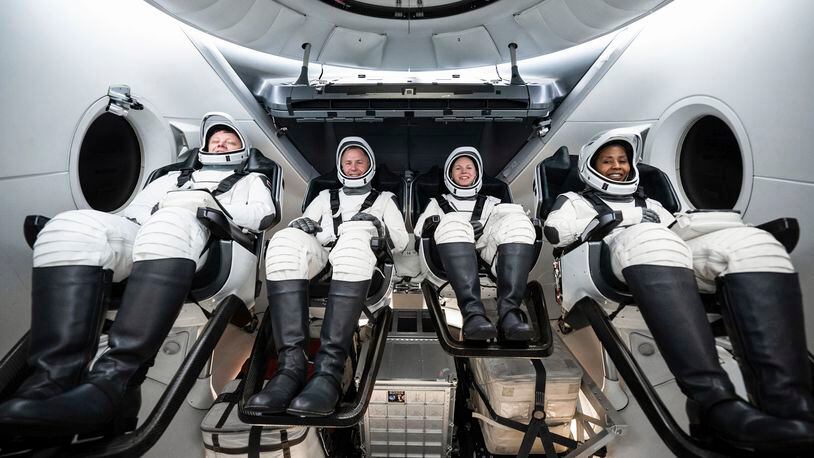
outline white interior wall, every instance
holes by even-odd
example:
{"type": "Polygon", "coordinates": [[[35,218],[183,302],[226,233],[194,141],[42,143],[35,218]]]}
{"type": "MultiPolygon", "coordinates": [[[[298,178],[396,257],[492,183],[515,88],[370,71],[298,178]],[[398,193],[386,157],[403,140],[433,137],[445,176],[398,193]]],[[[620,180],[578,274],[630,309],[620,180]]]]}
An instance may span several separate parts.
{"type": "MultiPolygon", "coordinates": [[[[652,122],[654,126],[647,139],[645,161],[664,169],[676,183],[676,159],[682,136],[697,117],[681,120],[675,109],[684,105],[689,97],[709,101],[708,111],[701,109],[696,115],[723,113],[725,120],[736,133],[742,151],[751,152],[743,169],[753,171],[745,180],[743,192],[746,199],[738,204],[749,223],[758,224],[782,216],[798,217],[801,228],[800,242],[791,256],[800,274],[806,306],[806,326],[809,349],[814,347],[814,254],[814,214],[811,210],[814,199],[814,162],[811,158],[809,133],[814,121],[814,87],[810,83],[814,77],[812,40],[814,32],[807,20],[814,12],[814,4],[803,0],[789,0],[780,4],[766,0],[750,2],[748,9],[735,0],[723,1],[684,0],[672,3],[651,16],[640,34],[558,131],[552,133],[533,161],[533,166],[565,144],[576,155],[580,146],[601,130],[631,123],[652,122]]],[[[534,167],[527,167],[512,184],[513,194],[533,209],[531,190],[534,167]]],[[[541,263],[540,274],[544,282],[551,283],[550,258],[548,253],[541,263]]]]}
{"type": "MultiPolygon", "coordinates": [[[[218,77],[180,28],[179,23],[140,0],[119,1],[113,9],[105,0],[39,1],[14,0],[3,6],[14,14],[0,14],[0,50],[4,63],[3,82],[0,86],[0,106],[3,121],[0,125],[0,138],[7,139],[7,147],[0,150],[0,214],[0,298],[0,351],[5,352],[30,326],[29,298],[30,290],[31,251],[22,237],[22,222],[28,213],[52,216],[60,211],[77,208],[77,202],[72,198],[70,162],[75,132],[87,110],[106,94],[111,84],[129,84],[134,96],[144,101],[148,111],[162,121],[159,128],[146,128],[138,137],[154,139],[143,152],[146,172],[173,159],[176,152],[168,121],[195,126],[207,111],[227,111],[246,127],[254,145],[276,160],[284,160],[283,155],[257,125],[247,111],[218,77]]],[[[300,195],[306,184],[286,166],[286,186],[300,195]]],[[[299,207],[300,202],[286,202],[285,220],[299,207]]],[[[196,135],[188,136],[189,145],[196,146],[199,141],[196,135]]],[[[132,119],[145,115],[140,111],[132,119]]]]}

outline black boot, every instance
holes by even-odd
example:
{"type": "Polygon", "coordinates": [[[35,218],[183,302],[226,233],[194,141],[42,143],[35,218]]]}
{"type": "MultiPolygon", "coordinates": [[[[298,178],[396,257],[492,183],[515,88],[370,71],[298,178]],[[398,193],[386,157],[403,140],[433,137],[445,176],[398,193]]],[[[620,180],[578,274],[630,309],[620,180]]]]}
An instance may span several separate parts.
{"type": "MultiPolygon", "coordinates": [[[[112,280],[112,271],[96,266],[35,267],[32,271],[31,333],[28,363],[35,371],[16,391],[12,398],[44,399],[61,393],[79,384],[82,375],[97,350],[100,329],[112,280]]],[[[0,406],[0,417],[3,410],[0,406]]]]}
{"type": "Polygon", "coordinates": [[[305,384],[307,365],[306,351],[309,325],[308,314],[308,280],[287,280],[283,281],[267,281],[269,304],[266,313],[270,314],[273,343],[277,353],[278,368],[274,376],[261,391],[250,398],[244,406],[248,410],[265,413],[281,413],[287,409],[291,401],[300,391],[305,384]]]}
{"type": "Polygon", "coordinates": [[[463,317],[463,325],[462,329],[464,340],[485,340],[497,338],[497,332],[495,327],[487,318],[480,294],[480,285],[478,273],[478,263],[477,254],[473,243],[458,242],[437,244],[437,249],[450,283],[455,293],[458,305],[463,317]]]}
{"type": "Polygon", "coordinates": [[[195,262],[187,259],[170,258],[135,262],[116,319],[109,332],[109,350],[97,360],[84,383],[65,393],[45,400],[25,400],[18,403],[18,425],[26,435],[52,434],[56,431],[68,434],[99,433],[120,433],[135,428],[140,401],[140,397],[137,392],[149,366],[176,319],[190,287],[195,270],[195,262]]]}
{"type": "Polygon", "coordinates": [[[346,361],[368,289],[370,281],[355,282],[332,280],[330,285],[328,299],[320,337],[320,348],[315,359],[315,373],[301,393],[291,402],[287,412],[293,415],[309,417],[329,415],[334,412],[341,393],[341,381],[346,361]]]}
{"type": "Polygon", "coordinates": [[[729,274],[717,279],[725,323],[736,353],[750,398],[761,410],[782,418],[796,419],[814,423],[814,393],[811,370],[807,355],[801,292],[798,273],[752,272],[729,274]]]}
{"type": "Polygon", "coordinates": [[[525,292],[529,272],[532,266],[534,255],[533,246],[528,244],[513,243],[498,245],[496,270],[497,278],[497,305],[499,316],[498,326],[499,338],[514,341],[528,341],[534,337],[534,332],[532,328],[526,321],[524,313],[520,308],[525,292]]]}
{"type": "Polygon", "coordinates": [[[683,393],[687,396],[687,410],[692,434],[700,438],[715,437],[735,447],[775,452],[796,451],[814,446],[814,425],[805,422],[781,419],[764,413],[737,397],[729,380],[719,363],[712,334],[700,299],[692,270],[685,268],[647,265],[638,265],[624,268],[623,275],[662,354],[683,393]]]}

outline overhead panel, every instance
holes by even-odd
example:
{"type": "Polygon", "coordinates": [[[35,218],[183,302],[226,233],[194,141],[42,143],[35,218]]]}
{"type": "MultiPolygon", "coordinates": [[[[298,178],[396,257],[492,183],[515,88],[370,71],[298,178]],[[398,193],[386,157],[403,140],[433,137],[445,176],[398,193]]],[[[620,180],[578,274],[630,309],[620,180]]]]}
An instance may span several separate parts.
{"type": "Polygon", "coordinates": [[[279,15],[284,8],[271,0],[257,0],[252,5],[245,15],[243,19],[232,27],[220,31],[221,36],[237,43],[245,43],[252,46],[264,37],[274,33],[275,22],[279,28],[279,15]]]}
{"type": "MultiPolygon", "coordinates": [[[[252,40],[247,40],[246,45],[255,49],[261,49],[265,52],[273,54],[278,54],[285,49],[289,43],[290,39],[296,35],[296,31],[301,28],[307,19],[304,15],[269,0],[258,0],[257,4],[262,3],[268,6],[261,7],[276,10],[265,14],[270,14],[264,17],[248,19],[253,22],[258,21],[257,27],[262,26],[263,21],[269,21],[269,17],[273,17],[267,31],[262,35],[252,40]]],[[[294,43],[298,48],[301,43],[294,43]]]]}
{"type": "Polygon", "coordinates": [[[339,65],[372,68],[380,66],[387,37],[384,35],[339,27],[335,27],[327,39],[318,58],[319,61],[339,65]]]}
{"type": "Polygon", "coordinates": [[[255,2],[251,1],[240,0],[231,2],[219,1],[203,9],[185,14],[185,19],[194,24],[198,24],[208,30],[217,34],[221,31],[229,28],[246,18],[247,13],[255,2]]]}
{"type": "Polygon", "coordinates": [[[489,64],[496,64],[501,62],[500,55],[491,36],[485,27],[480,26],[460,31],[436,34],[432,38],[438,68],[463,68],[489,64]]]}

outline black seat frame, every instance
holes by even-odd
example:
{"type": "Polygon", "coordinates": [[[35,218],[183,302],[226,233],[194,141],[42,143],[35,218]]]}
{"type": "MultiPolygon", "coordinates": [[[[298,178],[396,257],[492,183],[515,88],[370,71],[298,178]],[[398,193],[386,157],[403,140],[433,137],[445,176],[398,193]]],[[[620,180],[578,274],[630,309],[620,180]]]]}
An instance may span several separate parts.
{"type": "MultiPolygon", "coordinates": [[[[127,435],[104,437],[72,444],[51,444],[46,441],[25,441],[4,445],[0,454],[13,453],[30,449],[40,452],[48,449],[50,453],[61,456],[99,457],[104,456],[140,456],[147,452],[158,440],[167,428],[197,379],[229,323],[245,324],[247,317],[251,318],[251,314],[241,299],[234,295],[229,295],[216,306],[207,323],[147,419],[133,432],[127,435]]],[[[262,253],[262,233],[244,230],[233,223],[220,210],[200,208],[196,215],[210,230],[212,238],[208,260],[193,280],[190,296],[197,301],[220,290],[226,280],[231,264],[231,240],[242,245],[259,257],[262,253]],[[202,285],[201,277],[214,282],[209,285],[202,285]]],[[[29,330],[0,361],[0,400],[10,396],[32,372],[26,361],[30,342],[29,330]]],[[[245,171],[263,173],[268,178],[274,192],[273,197],[276,212],[271,227],[280,221],[280,202],[283,185],[281,168],[273,161],[267,158],[257,149],[251,149],[245,171]]],[[[29,215],[24,222],[24,237],[32,249],[37,236],[50,218],[38,215],[29,215]]],[[[150,174],[147,183],[172,171],[201,165],[197,160],[197,150],[192,150],[186,160],[160,168],[150,174]]]]}
{"type": "MultiPolygon", "coordinates": [[[[587,326],[591,326],[625,383],[659,436],[674,454],[685,457],[762,456],[752,451],[734,448],[719,442],[707,443],[690,436],[680,427],[662,401],[646,375],[622,340],[612,323],[612,318],[593,298],[585,297],[577,302],[574,306],[561,320],[560,328],[567,332],[587,326]]],[[[552,156],[544,160],[537,166],[534,190],[538,198],[537,217],[546,219],[558,195],[567,192],[578,192],[585,188],[577,173],[577,156],[569,156],[567,148],[563,147],[552,156]]],[[[555,259],[582,243],[589,243],[592,279],[608,279],[606,295],[611,299],[632,302],[632,296],[627,288],[609,280],[613,276],[608,268],[602,269],[603,237],[619,223],[611,214],[600,218],[595,228],[569,247],[554,250],[555,259]]],[[[680,211],[680,204],[668,177],[660,169],[639,163],[640,180],[648,196],[658,201],[670,212],[680,211]]],[[[794,218],[779,218],[757,227],[772,233],[790,253],[799,239],[799,225],[794,218]]],[[[809,362],[814,368],[814,355],[809,353],[809,362]]],[[[715,299],[715,294],[703,299],[705,303],[715,299]]],[[[598,284],[600,291],[606,293],[598,284]]]]}

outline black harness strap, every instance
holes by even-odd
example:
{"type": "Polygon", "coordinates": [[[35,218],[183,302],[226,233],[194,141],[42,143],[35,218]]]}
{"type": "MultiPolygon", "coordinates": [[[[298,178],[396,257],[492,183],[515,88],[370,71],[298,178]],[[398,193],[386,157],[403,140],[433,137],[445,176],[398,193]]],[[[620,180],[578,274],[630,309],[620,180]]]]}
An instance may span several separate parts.
{"type": "MultiPolygon", "coordinates": [[[[601,214],[613,212],[612,208],[597,195],[596,191],[592,190],[585,190],[579,194],[591,203],[598,214],[601,214]]],[[[647,208],[645,197],[638,191],[632,195],[636,207],[647,208]]]]}
{"type": "Polygon", "coordinates": [[[191,178],[192,174],[195,170],[194,168],[182,168],[179,175],[177,179],[177,187],[179,188],[186,184],[191,178]]]}
{"type": "MultiPolygon", "coordinates": [[[[476,221],[480,220],[482,215],[485,204],[487,200],[488,196],[482,194],[478,194],[476,200],[475,206],[473,207],[472,214],[470,220],[472,221],[476,221]]],[[[442,196],[437,199],[439,207],[446,213],[457,211],[447,199],[442,196]]]]}
{"type": "Polygon", "coordinates": [[[450,213],[456,211],[452,206],[447,199],[442,196],[438,198],[438,202],[439,206],[444,212],[445,213],[450,213]]]}
{"type": "Polygon", "coordinates": [[[474,207],[472,213],[470,220],[473,221],[479,221],[481,218],[485,203],[487,199],[487,196],[483,194],[478,194],[476,202],[474,207]]]}
{"type": "MultiPolygon", "coordinates": [[[[340,210],[339,189],[330,189],[330,200],[331,212],[333,220],[333,229],[334,233],[338,238],[338,227],[343,223],[342,215],[340,210]]],[[[359,212],[363,212],[372,206],[378,198],[381,193],[377,190],[371,189],[368,195],[361,205],[359,212]]]]}
{"type": "Polygon", "coordinates": [[[238,181],[247,176],[249,172],[243,171],[239,171],[225,178],[219,182],[218,187],[211,193],[215,196],[228,192],[238,181]]]}
{"type": "Polygon", "coordinates": [[[260,449],[262,433],[262,426],[252,426],[249,433],[248,444],[248,451],[247,456],[250,458],[259,458],[260,454],[260,449]]]}

